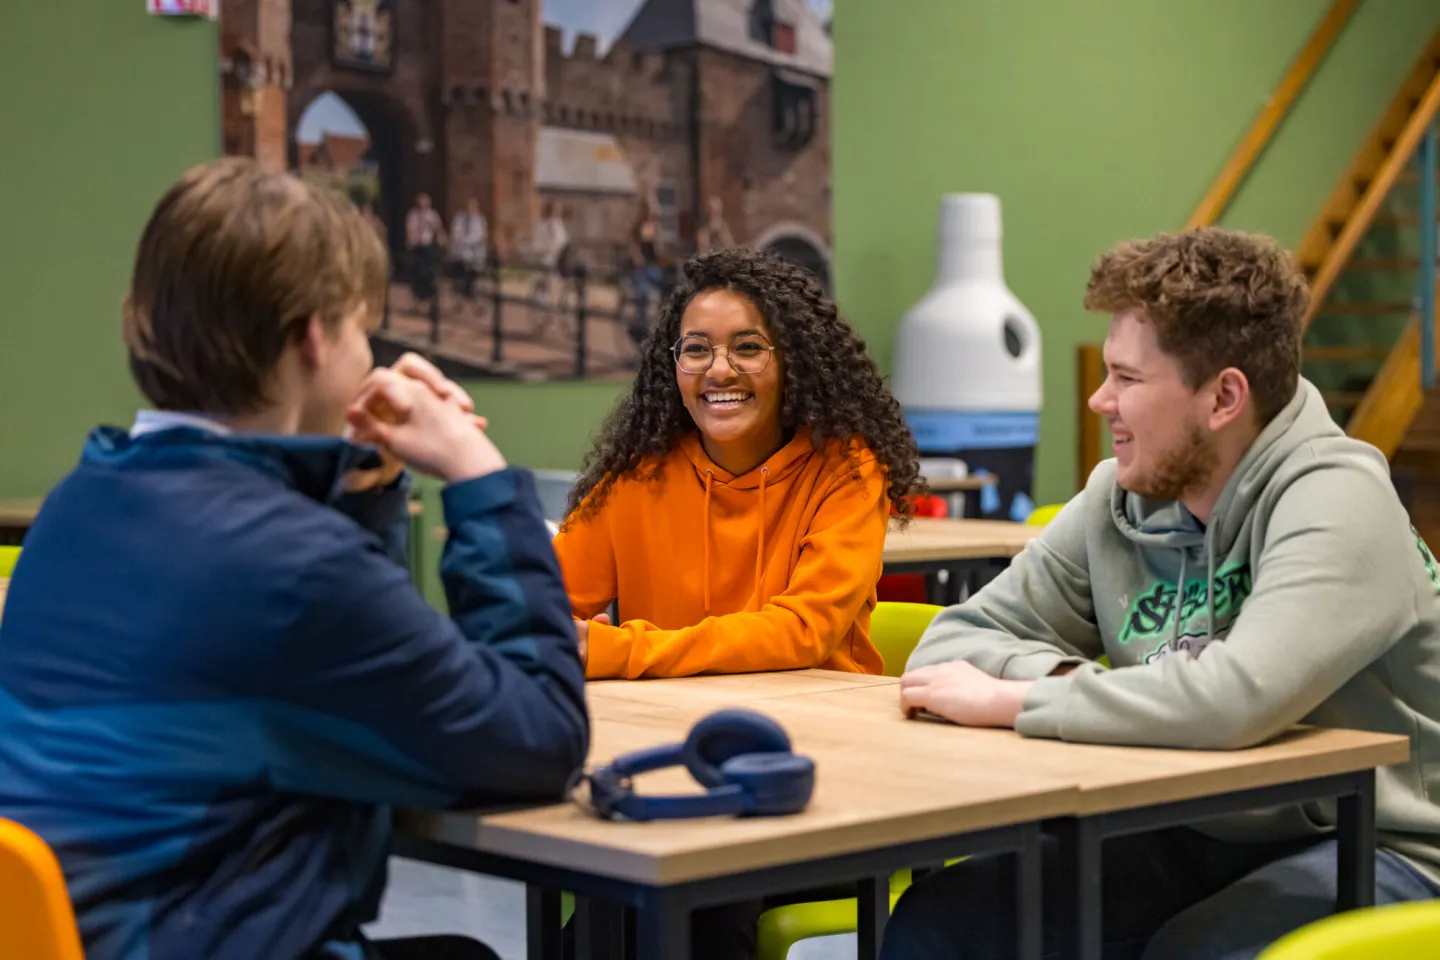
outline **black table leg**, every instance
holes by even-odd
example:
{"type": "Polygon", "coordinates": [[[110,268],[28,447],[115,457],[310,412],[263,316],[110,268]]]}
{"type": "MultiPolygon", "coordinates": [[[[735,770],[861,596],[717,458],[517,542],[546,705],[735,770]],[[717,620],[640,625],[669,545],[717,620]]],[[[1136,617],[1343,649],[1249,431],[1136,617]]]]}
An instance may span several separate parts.
{"type": "Polygon", "coordinates": [[[531,885],[527,887],[527,956],[533,960],[562,960],[562,916],[561,895],[559,891],[531,885]]]}
{"type": "Polygon", "coordinates": [[[637,912],[637,960],[690,960],[690,907],[681,893],[673,888],[650,888],[645,893],[637,912]]]}
{"type": "Polygon", "coordinates": [[[1356,773],[1357,792],[1339,797],[1337,803],[1337,843],[1338,873],[1337,912],[1374,906],[1376,839],[1375,778],[1373,769],[1356,773]]]}
{"type": "Polygon", "coordinates": [[[947,607],[957,605],[964,601],[971,593],[969,586],[969,566],[964,564],[955,564],[946,569],[946,579],[942,589],[942,605],[947,607]]]}
{"type": "Polygon", "coordinates": [[[576,924],[575,939],[577,950],[577,960],[619,960],[626,956],[625,927],[625,908],[619,905],[577,896],[575,903],[575,913],[571,921],[576,924]]]}
{"type": "Polygon", "coordinates": [[[889,916],[889,875],[861,879],[857,884],[857,960],[877,960],[879,954],[885,926],[889,916]]]}
{"type": "Polygon", "coordinates": [[[1016,881],[1017,959],[1022,960],[1041,960],[1042,954],[1043,909],[1041,836],[1039,826],[1033,825],[1027,829],[1022,849],[1015,851],[1016,881]]]}
{"type": "Polygon", "coordinates": [[[937,606],[948,606],[947,595],[947,584],[941,582],[938,572],[931,572],[924,575],[926,596],[926,603],[937,606]]]}
{"type": "Polygon", "coordinates": [[[1059,861],[1073,871],[1073,876],[1064,879],[1065,891],[1060,897],[1062,919],[1059,931],[1061,938],[1072,941],[1059,954],[1085,960],[1100,960],[1102,947],[1101,845],[1103,840],[1098,823],[1086,818],[1061,820],[1055,830],[1061,853],[1059,861]]]}

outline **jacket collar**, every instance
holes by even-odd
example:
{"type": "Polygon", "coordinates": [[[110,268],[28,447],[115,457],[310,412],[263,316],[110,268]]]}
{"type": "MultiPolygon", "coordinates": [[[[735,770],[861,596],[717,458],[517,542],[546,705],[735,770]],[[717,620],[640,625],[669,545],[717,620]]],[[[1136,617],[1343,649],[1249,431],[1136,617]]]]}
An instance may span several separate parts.
{"type": "Polygon", "coordinates": [[[89,435],[82,458],[84,462],[116,469],[152,469],[158,467],[183,467],[225,461],[243,463],[278,478],[282,483],[322,503],[332,503],[342,495],[345,476],[353,469],[372,469],[380,465],[379,453],[375,447],[357,445],[340,438],[314,435],[290,436],[242,435],[217,432],[192,423],[176,424],[134,434],[116,427],[98,427],[89,435]]]}

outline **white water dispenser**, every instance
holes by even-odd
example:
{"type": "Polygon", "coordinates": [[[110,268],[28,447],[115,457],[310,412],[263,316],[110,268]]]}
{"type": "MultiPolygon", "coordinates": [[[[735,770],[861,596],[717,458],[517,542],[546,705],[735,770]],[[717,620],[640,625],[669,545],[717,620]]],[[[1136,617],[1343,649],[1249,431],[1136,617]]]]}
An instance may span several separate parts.
{"type": "Polygon", "coordinates": [[[903,318],[899,327],[892,386],[925,458],[957,458],[966,462],[971,474],[992,473],[997,481],[980,496],[982,516],[1023,520],[1033,508],[1032,491],[1033,465],[1042,400],[1040,331],[1032,315],[1005,284],[1002,267],[1001,201],[994,194],[962,193],[943,196],[940,207],[938,263],[934,285],[903,318]]]}

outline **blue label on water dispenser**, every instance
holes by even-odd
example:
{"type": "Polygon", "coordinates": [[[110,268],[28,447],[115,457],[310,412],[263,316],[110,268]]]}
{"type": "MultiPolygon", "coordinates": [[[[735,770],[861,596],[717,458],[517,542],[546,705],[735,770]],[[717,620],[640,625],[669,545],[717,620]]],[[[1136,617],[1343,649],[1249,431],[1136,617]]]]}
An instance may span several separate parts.
{"type": "Polygon", "coordinates": [[[1010,449],[1036,446],[1038,440],[1039,412],[969,412],[937,410],[906,410],[906,418],[921,454],[945,454],[974,449],[1010,449]]]}

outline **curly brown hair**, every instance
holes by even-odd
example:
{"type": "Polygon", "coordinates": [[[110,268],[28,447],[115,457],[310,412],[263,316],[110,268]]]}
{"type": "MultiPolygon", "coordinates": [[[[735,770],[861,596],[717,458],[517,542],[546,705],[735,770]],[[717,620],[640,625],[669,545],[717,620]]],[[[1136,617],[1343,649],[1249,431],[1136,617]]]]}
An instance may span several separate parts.
{"type": "Polygon", "coordinates": [[[1258,422],[1263,427],[1292,399],[1297,391],[1301,356],[1301,322],[1309,301],[1308,285],[1295,260],[1272,239],[1262,235],[1210,227],[1121,243],[1099,257],[1092,269],[1083,304],[1089,310],[1112,313],[1138,308],[1155,328],[1160,349],[1176,359],[1188,385],[1194,389],[1230,366],[1239,369],[1248,381],[1258,422]]]}
{"type": "Polygon", "coordinates": [[[641,469],[667,455],[681,437],[698,429],[681,399],[671,347],[678,338],[681,319],[692,299],[701,292],[724,288],[748,298],[760,312],[776,339],[785,363],[781,418],[787,430],[806,425],[818,450],[831,441],[845,442],[861,437],[886,472],[888,498],[903,524],[915,510],[909,497],[924,491],[915,441],[900,409],[859,337],[837,311],[836,306],[812,272],[770,253],[744,248],[730,248],[695,256],[684,265],[684,282],[675,289],[641,347],[639,368],[630,390],[610,413],[571,493],[566,523],[593,515],[604,502],[617,478],[628,475],[653,480],[653,472],[641,469]]]}

